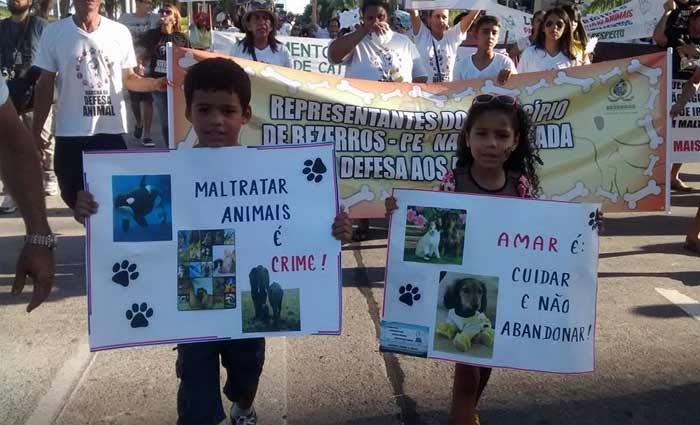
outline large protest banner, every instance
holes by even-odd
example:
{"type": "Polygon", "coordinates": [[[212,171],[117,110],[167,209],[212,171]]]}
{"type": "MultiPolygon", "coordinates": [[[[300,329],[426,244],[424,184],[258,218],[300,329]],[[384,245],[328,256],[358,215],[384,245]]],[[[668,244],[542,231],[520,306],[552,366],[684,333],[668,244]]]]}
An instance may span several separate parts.
{"type": "MultiPolygon", "coordinates": [[[[458,134],[474,95],[478,93],[493,93],[517,96],[532,117],[535,125],[534,135],[544,163],[539,172],[545,199],[584,202],[603,202],[605,211],[662,211],[666,207],[667,87],[667,57],[666,52],[557,71],[514,75],[504,88],[489,80],[468,80],[434,85],[364,81],[292,70],[249,61],[239,61],[251,76],[253,87],[253,119],[242,131],[241,142],[247,145],[276,145],[333,142],[336,148],[342,203],[354,217],[383,217],[384,201],[393,188],[437,188],[445,173],[453,167],[458,134]]],[[[185,104],[182,86],[187,67],[204,58],[216,56],[212,53],[176,48],[173,57],[175,92],[175,141],[183,146],[191,146],[197,141],[185,118],[185,104]]]]}
{"type": "MultiPolygon", "coordinates": [[[[679,116],[672,120],[671,137],[672,135],[671,158],[672,162],[676,163],[691,162],[700,162],[700,96],[696,92],[687,104],[685,109],[679,116]]],[[[686,81],[673,79],[672,84],[672,100],[674,104],[682,91],[683,85],[686,81]]]]}
{"type": "Polygon", "coordinates": [[[339,334],[341,327],[340,243],[331,236],[331,227],[338,210],[333,145],[322,144],[290,147],[241,147],[163,151],[84,153],[86,184],[100,206],[99,213],[89,218],[87,230],[87,275],[89,343],[92,351],[131,346],[284,335],[339,334]]]}
{"type": "Polygon", "coordinates": [[[580,204],[400,189],[393,192],[398,205],[391,218],[383,315],[381,324],[380,343],[381,350],[485,366],[565,373],[588,372],[594,370],[594,353],[598,249],[597,212],[600,205],[580,204]]]}
{"type": "MultiPolygon", "coordinates": [[[[341,76],[344,76],[345,70],[345,66],[340,64],[331,64],[328,58],[328,46],[332,40],[315,38],[279,36],[278,38],[286,47],[291,54],[294,69],[304,71],[341,76]]],[[[212,31],[212,51],[226,55],[230,54],[236,42],[244,37],[245,33],[237,33],[217,31],[212,31]]]]}

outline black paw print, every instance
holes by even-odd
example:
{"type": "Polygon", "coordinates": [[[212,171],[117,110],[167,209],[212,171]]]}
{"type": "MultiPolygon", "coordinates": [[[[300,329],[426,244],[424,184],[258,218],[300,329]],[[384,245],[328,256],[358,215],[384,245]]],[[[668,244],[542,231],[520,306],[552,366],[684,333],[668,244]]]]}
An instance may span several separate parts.
{"type": "Polygon", "coordinates": [[[592,230],[596,230],[600,226],[601,216],[600,212],[597,208],[595,211],[590,213],[588,217],[589,218],[588,223],[592,230]]]}
{"type": "Polygon", "coordinates": [[[131,328],[148,327],[149,323],[147,319],[151,317],[154,313],[153,309],[148,307],[147,303],[143,302],[140,306],[136,303],[132,304],[131,309],[126,311],[126,317],[130,322],[131,328]]]}
{"type": "Polygon", "coordinates": [[[120,263],[115,263],[112,268],[113,273],[112,281],[122,286],[127,287],[131,281],[136,280],[139,276],[139,272],[136,271],[137,267],[137,264],[131,264],[128,260],[124,260],[120,263]]]}
{"type": "Polygon", "coordinates": [[[303,174],[307,175],[307,180],[310,181],[320,182],[323,178],[323,174],[327,172],[327,168],[321,159],[317,157],[314,162],[310,159],[304,161],[305,168],[302,170],[303,174]]]}
{"type": "Polygon", "coordinates": [[[399,300],[400,301],[409,306],[413,306],[414,302],[420,300],[421,296],[419,293],[419,288],[414,286],[410,284],[400,287],[399,291],[400,295],[399,300]]]}

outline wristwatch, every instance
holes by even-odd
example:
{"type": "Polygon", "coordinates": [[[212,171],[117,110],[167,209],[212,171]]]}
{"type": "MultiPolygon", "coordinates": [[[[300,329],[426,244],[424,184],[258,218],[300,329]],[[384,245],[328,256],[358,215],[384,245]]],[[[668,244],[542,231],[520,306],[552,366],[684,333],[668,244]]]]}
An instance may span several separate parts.
{"type": "Polygon", "coordinates": [[[55,234],[49,233],[51,234],[29,234],[25,236],[25,244],[29,245],[33,245],[42,246],[52,250],[57,247],[57,239],[55,234]]]}

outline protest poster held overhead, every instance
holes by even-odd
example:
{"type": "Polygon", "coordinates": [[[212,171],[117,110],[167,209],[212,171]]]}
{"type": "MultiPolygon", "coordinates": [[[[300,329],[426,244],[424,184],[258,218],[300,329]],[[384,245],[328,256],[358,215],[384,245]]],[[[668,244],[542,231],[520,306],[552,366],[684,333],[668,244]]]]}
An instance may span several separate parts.
{"type": "Polygon", "coordinates": [[[89,219],[87,240],[89,341],[92,351],[132,346],[285,335],[339,334],[341,324],[340,243],[331,236],[330,229],[337,211],[337,188],[332,144],[281,148],[229,148],[123,153],[86,153],[84,157],[87,186],[100,206],[100,211],[89,219]],[[261,164],[275,165],[261,168],[261,164]]]}
{"type": "Polygon", "coordinates": [[[393,194],[398,205],[391,217],[383,314],[381,324],[380,347],[385,351],[492,367],[502,367],[563,373],[593,372],[594,361],[598,244],[598,205],[554,202],[427,191],[396,189],[393,194]]]}
{"type": "MultiPolygon", "coordinates": [[[[684,109],[678,117],[672,119],[672,126],[671,131],[672,139],[672,143],[670,147],[672,152],[671,157],[672,162],[678,163],[689,162],[700,162],[700,94],[697,93],[692,96],[684,109]]],[[[672,82],[672,102],[675,103],[682,90],[684,81],[674,79],[672,82]]]]}
{"type": "MultiPolygon", "coordinates": [[[[353,217],[383,217],[383,201],[394,187],[436,189],[444,175],[453,168],[458,135],[473,97],[478,93],[504,94],[517,97],[526,111],[532,114],[536,141],[544,164],[539,173],[545,198],[560,201],[601,202],[605,211],[660,211],[666,209],[668,194],[666,182],[667,98],[667,55],[664,52],[563,70],[515,75],[503,87],[490,80],[469,80],[431,85],[364,81],[298,71],[242,60],[237,60],[249,73],[256,96],[252,102],[253,119],[241,133],[241,143],[248,145],[278,145],[334,142],[336,147],[341,201],[353,217]]],[[[185,118],[183,83],[187,67],[199,60],[218,55],[176,47],[173,57],[175,142],[182,147],[193,146],[197,139],[185,118]]]]}

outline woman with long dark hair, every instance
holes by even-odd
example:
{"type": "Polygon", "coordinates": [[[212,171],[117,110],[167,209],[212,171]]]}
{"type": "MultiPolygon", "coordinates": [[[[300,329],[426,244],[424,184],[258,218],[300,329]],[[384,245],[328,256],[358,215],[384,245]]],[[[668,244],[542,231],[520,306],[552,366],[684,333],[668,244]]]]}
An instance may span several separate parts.
{"type": "Polygon", "coordinates": [[[293,67],[291,55],[284,45],[276,38],[277,19],[268,3],[252,2],[243,18],[243,24],[245,31],[245,37],[233,46],[231,55],[235,57],[291,68],[293,67]]]}
{"type": "MultiPolygon", "coordinates": [[[[151,77],[156,78],[165,77],[167,72],[166,57],[166,46],[170,41],[174,46],[181,47],[190,47],[190,42],[186,34],[181,32],[181,16],[178,8],[174,5],[170,3],[163,3],[159,11],[159,27],[155,29],[150,30],[144,34],[142,43],[149,57],[149,63],[148,68],[151,77]]],[[[168,134],[167,91],[161,92],[152,92],[154,103],[160,119],[162,136],[166,147],[169,141],[168,134]]],[[[151,147],[156,146],[150,138],[144,138],[142,142],[144,147],[151,147]]]]}
{"type": "Polygon", "coordinates": [[[577,59],[584,64],[590,64],[591,60],[592,52],[587,52],[589,42],[589,38],[582,21],[582,16],[578,7],[567,5],[561,7],[568,13],[571,22],[574,48],[574,53],[577,59]]]}
{"type": "Polygon", "coordinates": [[[533,14],[531,22],[531,31],[529,36],[523,37],[517,40],[515,44],[508,51],[509,56],[515,61],[517,61],[521,53],[526,49],[531,46],[535,39],[541,28],[545,11],[540,9],[533,14]]]}
{"type": "Polygon", "coordinates": [[[524,73],[567,68],[583,64],[576,59],[574,48],[571,22],[567,13],[562,8],[554,8],[545,13],[542,25],[532,46],[528,48],[522,53],[517,67],[518,73],[524,73]]]}

